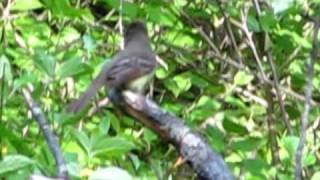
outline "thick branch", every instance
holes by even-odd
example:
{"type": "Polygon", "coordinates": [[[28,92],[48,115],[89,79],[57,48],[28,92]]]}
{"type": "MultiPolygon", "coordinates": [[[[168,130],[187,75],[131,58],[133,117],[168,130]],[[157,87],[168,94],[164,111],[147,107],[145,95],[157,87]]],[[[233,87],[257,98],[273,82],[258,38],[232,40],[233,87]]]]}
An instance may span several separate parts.
{"type": "Polygon", "coordinates": [[[160,108],[157,104],[143,96],[129,91],[123,92],[122,95],[115,90],[110,90],[110,99],[124,111],[154,131],[162,138],[172,143],[179,151],[181,155],[194,169],[198,175],[199,179],[208,180],[230,180],[235,179],[221,156],[212,150],[205,140],[198,134],[193,132],[189,127],[185,125],[183,120],[176,117],[160,108]]]}
{"type": "Polygon", "coordinates": [[[58,167],[58,175],[59,179],[68,179],[68,174],[67,169],[60,146],[58,141],[58,137],[54,135],[54,134],[50,128],[48,122],[41,109],[38,105],[33,99],[30,92],[26,89],[23,89],[23,94],[26,102],[33,116],[36,120],[40,127],[45,137],[51,151],[55,159],[56,163],[58,167]]]}

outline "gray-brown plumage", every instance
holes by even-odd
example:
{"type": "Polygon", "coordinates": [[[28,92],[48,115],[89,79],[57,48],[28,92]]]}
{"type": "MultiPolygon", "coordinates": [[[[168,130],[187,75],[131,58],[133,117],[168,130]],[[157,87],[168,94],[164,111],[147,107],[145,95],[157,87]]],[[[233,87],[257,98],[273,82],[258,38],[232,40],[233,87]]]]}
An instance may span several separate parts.
{"type": "Polygon", "coordinates": [[[136,92],[143,93],[146,85],[152,77],[156,66],[156,58],[155,54],[151,48],[146,27],[142,22],[137,21],[130,24],[127,28],[124,35],[125,45],[124,49],[118,53],[108,65],[104,66],[102,70],[83,95],[77,100],[70,104],[69,109],[70,112],[76,112],[80,111],[83,107],[87,105],[101,87],[105,85],[108,89],[124,90],[128,89],[136,92]]]}

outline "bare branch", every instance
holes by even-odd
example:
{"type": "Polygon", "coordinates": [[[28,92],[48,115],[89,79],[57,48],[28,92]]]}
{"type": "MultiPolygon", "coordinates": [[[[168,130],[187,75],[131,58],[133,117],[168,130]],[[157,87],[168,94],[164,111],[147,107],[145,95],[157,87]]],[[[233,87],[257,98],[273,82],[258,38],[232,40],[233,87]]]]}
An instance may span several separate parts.
{"type": "Polygon", "coordinates": [[[64,179],[62,180],[69,179],[68,174],[67,167],[65,163],[61,149],[58,141],[59,141],[57,136],[52,132],[44,114],[41,109],[38,105],[33,99],[29,90],[25,89],[22,90],[26,103],[27,103],[29,108],[40,127],[45,137],[51,151],[55,159],[56,163],[58,167],[58,173],[59,179],[64,179]]]}
{"type": "MultiPolygon", "coordinates": [[[[273,59],[272,51],[271,47],[271,43],[272,43],[270,38],[268,32],[264,31],[265,41],[267,41],[263,44],[266,44],[264,48],[264,53],[266,54],[268,62],[271,68],[273,78],[273,82],[272,86],[274,87],[276,91],[276,95],[279,103],[282,116],[288,131],[288,134],[292,135],[293,133],[293,131],[290,122],[289,117],[285,108],[285,104],[282,98],[282,94],[280,89],[279,87],[280,85],[278,76],[275,65],[273,59]]],[[[255,6],[256,11],[258,15],[258,22],[261,23],[260,17],[261,13],[261,10],[259,4],[257,0],[253,0],[253,2],[255,6]]]]}
{"type": "Polygon", "coordinates": [[[318,47],[319,43],[318,40],[318,36],[320,25],[320,19],[318,19],[318,20],[314,22],[314,28],[313,41],[311,53],[310,58],[310,63],[309,63],[307,68],[308,72],[307,77],[307,83],[305,87],[305,95],[306,101],[304,107],[304,111],[302,115],[301,125],[300,132],[300,138],[298,147],[295,156],[295,160],[296,164],[295,169],[295,179],[297,180],[301,180],[302,178],[302,158],[304,146],[306,139],[306,133],[308,122],[309,113],[312,105],[311,106],[311,101],[313,89],[313,85],[314,69],[314,65],[318,57],[318,47]]]}
{"type": "Polygon", "coordinates": [[[230,180],[234,179],[227,165],[221,156],[212,150],[203,138],[198,134],[193,132],[189,127],[184,124],[184,120],[178,118],[162,109],[155,103],[142,95],[127,91],[126,91],[121,94],[115,90],[110,90],[110,98],[112,102],[118,105],[121,109],[158,134],[161,138],[170,142],[178,149],[181,155],[194,169],[198,175],[199,179],[230,180]]]}

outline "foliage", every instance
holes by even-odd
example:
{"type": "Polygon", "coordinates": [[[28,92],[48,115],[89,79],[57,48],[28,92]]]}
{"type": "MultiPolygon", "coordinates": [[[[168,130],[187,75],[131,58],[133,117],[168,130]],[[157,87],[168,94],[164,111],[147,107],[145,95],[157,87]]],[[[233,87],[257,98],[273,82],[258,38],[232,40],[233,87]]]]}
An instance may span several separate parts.
{"type": "MultiPolygon", "coordinates": [[[[311,16],[320,15],[319,0],[300,1],[296,0],[274,0],[264,1],[261,5],[261,15],[259,16],[252,1],[240,0],[231,0],[218,3],[214,0],[189,1],[185,0],[173,1],[142,0],[124,1],[121,9],[119,0],[58,0],[6,0],[1,2],[0,37],[1,42],[0,55],[1,100],[0,123],[0,178],[5,177],[9,179],[24,179],[34,173],[49,176],[57,175],[55,163],[37,123],[32,118],[20,92],[23,87],[32,87],[34,97],[40,104],[60,140],[69,171],[74,179],[88,178],[93,179],[106,173],[113,173],[128,177],[129,175],[138,179],[191,179],[196,176],[185,165],[175,166],[179,154],[172,146],[163,141],[155,134],[121,113],[110,104],[89,115],[85,111],[76,117],[66,113],[67,104],[82,93],[97,74],[104,63],[109,61],[119,49],[122,37],[119,32],[119,19],[128,22],[137,19],[143,19],[147,24],[154,49],[167,64],[168,69],[158,66],[153,85],[153,99],[167,110],[185,119],[187,124],[207,137],[213,149],[222,154],[236,176],[241,176],[245,179],[292,179],[294,175],[295,153],[299,139],[300,121],[304,103],[303,97],[306,74],[305,64],[309,61],[312,44],[312,24],[305,16],[306,12],[311,16]],[[268,79],[274,80],[274,74],[266,56],[270,51],[281,88],[281,96],[292,130],[291,134],[284,122],[283,111],[274,85],[262,81],[261,69],[268,79]],[[257,59],[261,62],[262,67],[259,71],[257,59]],[[230,33],[234,35],[234,46],[230,33]],[[264,38],[267,33],[270,39],[264,38]],[[120,166],[123,170],[114,168],[120,166]]],[[[315,67],[316,74],[313,83],[315,89],[312,97],[315,104],[310,114],[306,145],[303,158],[304,172],[305,179],[318,179],[320,172],[319,136],[320,106],[320,66],[319,61],[315,67]]],[[[106,92],[101,91],[98,100],[106,96],[106,92]]]]}

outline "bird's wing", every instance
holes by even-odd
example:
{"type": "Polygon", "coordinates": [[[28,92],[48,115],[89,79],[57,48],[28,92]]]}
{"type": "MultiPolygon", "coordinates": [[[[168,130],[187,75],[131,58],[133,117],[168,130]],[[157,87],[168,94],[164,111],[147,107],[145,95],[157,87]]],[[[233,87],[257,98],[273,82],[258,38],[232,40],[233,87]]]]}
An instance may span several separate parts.
{"type": "Polygon", "coordinates": [[[153,72],[154,69],[156,65],[156,61],[153,59],[149,59],[136,56],[127,56],[129,57],[124,57],[113,63],[106,72],[106,85],[111,88],[120,88],[137,79],[143,76],[153,72]]]}

